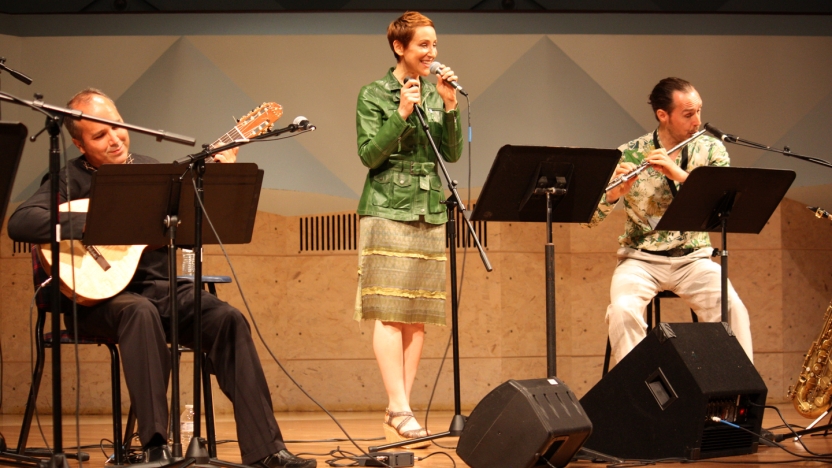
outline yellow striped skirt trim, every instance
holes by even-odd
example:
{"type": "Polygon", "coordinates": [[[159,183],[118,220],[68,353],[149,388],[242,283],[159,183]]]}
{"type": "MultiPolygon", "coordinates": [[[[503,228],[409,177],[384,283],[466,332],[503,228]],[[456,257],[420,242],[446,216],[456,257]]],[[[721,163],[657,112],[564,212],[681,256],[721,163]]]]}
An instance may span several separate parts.
{"type": "Polygon", "coordinates": [[[374,248],[366,248],[362,250],[361,254],[365,256],[372,255],[377,255],[393,257],[410,258],[414,258],[439,261],[446,261],[447,257],[444,252],[439,254],[428,254],[413,252],[405,252],[374,248]]]}
{"type": "Polygon", "coordinates": [[[410,290],[394,288],[376,287],[369,287],[367,288],[362,288],[361,291],[362,296],[369,295],[394,296],[399,297],[436,299],[444,300],[447,294],[443,291],[410,290]]]}

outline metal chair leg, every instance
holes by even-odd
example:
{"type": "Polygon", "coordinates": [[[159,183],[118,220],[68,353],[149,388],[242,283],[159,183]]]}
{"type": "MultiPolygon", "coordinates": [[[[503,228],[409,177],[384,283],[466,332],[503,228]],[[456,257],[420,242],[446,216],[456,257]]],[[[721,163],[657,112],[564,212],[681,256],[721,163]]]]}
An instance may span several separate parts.
{"type": "Polygon", "coordinates": [[[39,313],[35,329],[36,353],[36,360],[33,371],[32,377],[32,381],[19,436],[16,453],[24,456],[26,448],[31,425],[36,409],[37,399],[44,369],[45,359],[45,343],[43,337],[43,330],[45,319],[45,314],[42,315],[39,313]]]}

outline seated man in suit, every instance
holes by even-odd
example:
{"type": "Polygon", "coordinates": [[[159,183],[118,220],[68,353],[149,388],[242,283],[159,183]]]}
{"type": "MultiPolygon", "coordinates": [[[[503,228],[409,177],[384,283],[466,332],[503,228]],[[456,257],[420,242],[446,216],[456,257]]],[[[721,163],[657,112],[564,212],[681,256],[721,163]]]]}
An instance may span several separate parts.
{"type": "MultiPolygon", "coordinates": [[[[145,461],[165,461],[171,457],[167,444],[168,411],[166,389],[172,363],[167,344],[170,325],[168,258],[165,248],[144,251],[136,272],[127,288],[112,298],[90,307],[77,306],[78,333],[114,338],[120,347],[125,377],[138,422],[140,439],[145,450],[145,461]]],[[[205,291],[200,291],[202,304],[202,330],[204,350],[207,354],[206,369],[216,374],[220,387],[233,403],[239,444],[243,463],[261,468],[311,468],[316,466],[316,460],[296,457],[287,450],[274,415],[269,389],[252,338],[248,322],[240,311],[205,291]]],[[[63,168],[60,173],[60,202],[89,197],[92,175],[102,164],[150,164],[159,162],[152,158],[131,153],[129,135],[125,129],[87,120],[67,119],[65,124],[81,156],[68,162],[69,181],[63,168]]],[[[50,239],[49,185],[47,180],[35,194],[17,208],[9,220],[8,235],[17,242],[46,243],[50,239]]],[[[89,115],[116,121],[122,121],[113,101],[99,90],[87,89],[75,95],[66,106],[89,115]]],[[[181,343],[188,346],[193,342],[194,292],[193,282],[178,282],[177,290],[181,343]]],[[[85,213],[61,217],[61,239],[81,239],[85,223],[85,213]]],[[[227,152],[216,157],[217,162],[235,162],[236,152],[227,152]]],[[[67,329],[73,327],[72,306],[63,308],[67,329]]]]}

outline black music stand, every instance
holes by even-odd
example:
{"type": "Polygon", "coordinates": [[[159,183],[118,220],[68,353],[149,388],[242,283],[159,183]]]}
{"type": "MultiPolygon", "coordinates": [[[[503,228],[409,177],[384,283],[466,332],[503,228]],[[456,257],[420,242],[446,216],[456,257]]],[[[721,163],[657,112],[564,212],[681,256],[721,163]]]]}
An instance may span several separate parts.
{"type": "Polygon", "coordinates": [[[721,273],[721,321],[728,323],[727,298],[728,264],[727,232],[759,234],[785,195],[796,176],[795,171],[772,169],[705,166],[693,169],[684,184],[656,226],[655,230],[672,231],[721,232],[722,244],[720,253],[721,273]]]}
{"type": "Polygon", "coordinates": [[[615,149],[519,146],[506,145],[499,150],[479,197],[472,215],[472,220],[514,222],[546,222],[547,240],[545,245],[546,285],[547,376],[556,377],[556,333],[554,244],[552,238],[552,223],[586,223],[590,221],[620,158],[621,152],[615,149]]]}
{"type": "MultiPolygon", "coordinates": [[[[6,212],[20,161],[28,132],[26,126],[21,123],[9,122],[0,122],[0,228],[4,224],[6,212]]],[[[46,466],[47,461],[8,450],[4,437],[0,433],[0,465],[28,467],[46,466]]]]}
{"type": "MultiPolygon", "coordinates": [[[[148,165],[103,165],[93,176],[84,242],[95,245],[118,245],[129,244],[168,245],[171,311],[171,343],[173,350],[179,349],[178,312],[176,308],[176,262],[175,247],[180,246],[193,246],[196,235],[193,212],[179,208],[195,206],[191,172],[188,166],[152,164],[148,165]]],[[[205,207],[212,214],[217,231],[224,243],[247,243],[251,241],[263,174],[254,163],[214,164],[207,167],[203,179],[206,188],[205,207]]],[[[195,410],[194,433],[186,459],[179,462],[183,467],[194,463],[212,463],[224,466],[242,466],[210,459],[211,455],[215,456],[215,440],[211,440],[210,455],[199,440],[199,397],[202,392],[195,392],[195,410]]],[[[179,407],[179,353],[174,351],[171,355],[171,424],[173,428],[173,457],[181,458],[179,407]]],[[[194,352],[195,388],[201,384],[201,345],[200,334],[196,332],[194,352]]],[[[208,243],[219,243],[210,228],[205,225],[202,237],[208,243]]],[[[201,288],[195,287],[194,295],[201,294],[201,288]]],[[[196,281],[201,273],[197,271],[194,276],[196,281]]]]}

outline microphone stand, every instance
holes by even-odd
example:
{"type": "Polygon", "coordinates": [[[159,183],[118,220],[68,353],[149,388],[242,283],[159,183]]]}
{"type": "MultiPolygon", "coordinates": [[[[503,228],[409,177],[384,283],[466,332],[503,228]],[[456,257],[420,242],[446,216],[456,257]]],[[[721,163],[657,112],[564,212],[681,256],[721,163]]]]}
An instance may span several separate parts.
{"type": "MultiPolygon", "coordinates": [[[[195,140],[191,138],[136,126],[93,116],[87,115],[79,111],[50,105],[43,102],[43,95],[35,94],[35,102],[21,99],[0,91],[0,100],[29,107],[46,115],[45,127],[29,139],[33,142],[43,131],[47,131],[50,137],[49,162],[50,190],[50,227],[50,247],[52,251],[52,267],[51,272],[52,280],[50,292],[51,296],[50,309],[52,313],[51,329],[56,332],[61,329],[60,250],[58,235],[60,225],[58,207],[60,159],[61,153],[59,139],[63,119],[68,118],[83,119],[124,128],[157,137],[157,141],[168,140],[183,144],[194,145],[195,140]]],[[[62,438],[61,358],[60,344],[52,345],[53,454],[49,462],[50,468],[69,468],[63,451],[62,438]]]]}
{"type": "Polygon", "coordinates": [[[382,445],[369,447],[368,452],[377,452],[425,441],[448,437],[456,437],[462,434],[466,419],[461,413],[460,371],[459,348],[459,318],[457,287],[456,262],[456,241],[455,210],[458,209],[467,225],[468,233],[473,239],[485,268],[490,273],[493,269],[482,246],[470,220],[470,216],[457,190],[457,181],[451,178],[440,152],[429,131],[429,127],[422,110],[418,105],[414,105],[414,110],[432,148],[439,166],[451,192],[451,196],[444,202],[448,213],[447,233],[449,243],[450,257],[452,324],[453,360],[454,402],[454,415],[448,431],[382,445]]]}
{"type": "Polygon", "coordinates": [[[18,71],[12,69],[5,65],[6,57],[0,57],[0,70],[6,71],[12,76],[27,85],[29,85],[34,81],[30,77],[18,71]]]}
{"type": "MultiPolygon", "coordinates": [[[[176,459],[182,455],[180,431],[179,394],[178,312],[174,304],[171,315],[172,377],[171,406],[170,414],[173,436],[173,455],[176,460],[164,467],[184,468],[193,465],[201,467],[218,466],[244,468],[248,466],[215,459],[215,453],[206,446],[206,440],[201,437],[201,388],[203,371],[201,294],[202,288],[202,229],[203,215],[201,205],[204,198],[203,183],[207,159],[216,154],[245,145],[255,140],[262,140],[301,129],[295,123],[289,126],[264,133],[253,138],[236,140],[226,145],[213,148],[204,147],[203,151],[173,161],[175,165],[188,164],[192,173],[196,190],[194,198],[194,242],[193,249],[195,254],[193,283],[194,287],[193,309],[194,313],[193,380],[193,396],[194,422],[193,435],[187,448],[184,459],[176,459]]],[[[171,279],[176,277],[175,254],[170,253],[171,279]]],[[[171,297],[175,294],[174,280],[172,280],[171,297]]],[[[171,244],[171,253],[177,247],[171,244]]]]}
{"type": "Polygon", "coordinates": [[[705,126],[709,132],[725,142],[732,143],[737,145],[781,154],[784,156],[796,158],[805,161],[820,165],[825,167],[832,168],[832,163],[821,159],[795,153],[792,153],[790,148],[786,146],[782,149],[770,147],[770,146],[748,140],[742,138],[737,136],[723,133],[712,127],[708,123],[705,126]]]}

